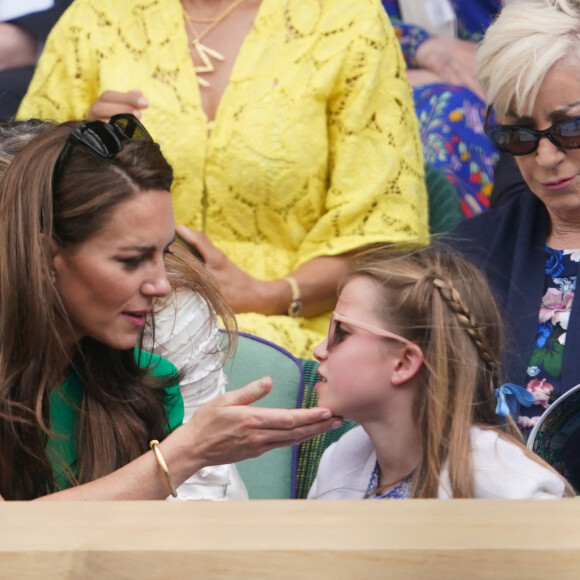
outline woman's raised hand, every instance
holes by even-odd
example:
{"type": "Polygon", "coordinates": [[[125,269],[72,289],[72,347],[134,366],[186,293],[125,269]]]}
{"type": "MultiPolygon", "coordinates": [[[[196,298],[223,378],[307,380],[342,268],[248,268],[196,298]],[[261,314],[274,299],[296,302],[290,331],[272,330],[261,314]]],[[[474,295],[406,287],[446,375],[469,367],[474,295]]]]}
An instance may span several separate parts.
{"type": "Polygon", "coordinates": [[[328,408],[294,409],[268,408],[250,405],[266,396],[271,390],[273,385],[271,377],[264,377],[240,389],[230,392],[199,408],[190,421],[178,430],[188,434],[191,442],[190,453],[195,455],[195,462],[203,466],[232,463],[259,455],[274,448],[297,444],[329,429],[339,427],[342,423],[341,419],[333,416],[328,408]]]}
{"type": "MultiPolygon", "coordinates": [[[[215,280],[221,293],[235,313],[254,312],[265,314],[278,314],[276,299],[269,300],[272,294],[269,290],[274,283],[257,279],[247,273],[231,261],[228,256],[215,246],[204,232],[192,230],[184,226],[177,226],[177,231],[189,244],[195,248],[203,260],[207,271],[211,273],[215,280]]],[[[282,282],[282,289],[290,292],[286,283],[282,282]]]]}
{"type": "MultiPolygon", "coordinates": [[[[298,409],[276,409],[248,405],[266,396],[272,390],[272,380],[266,377],[253,382],[241,389],[229,392],[198,409],[191,420],[171,433],[159,446],[168,467],[173,483],[177,487],[193,474],[204,467],[232,463],[261,454],[277,447],[297,444],[318,434],[341,425],[343,420],[331,416],[331,412],[324,408],[298,409]]],[[[169,493],[167,481],[153,453],[149,451],[123,467],[94,481],[37,498],[44,501],[71,500],[127,500],[164,499],[169,493]]]]}
{"type": "Polygon", "coordinates": [[[123,93],[115,91],[104,91],[89,109],[88,118],[92,120],[100,120],[105,122],[109,120],[111,116],[123,113],[129,113],[139,118],[141,117],[141,110],[146,108],[149,104],[140,90],[134,90],[123,93]]]}

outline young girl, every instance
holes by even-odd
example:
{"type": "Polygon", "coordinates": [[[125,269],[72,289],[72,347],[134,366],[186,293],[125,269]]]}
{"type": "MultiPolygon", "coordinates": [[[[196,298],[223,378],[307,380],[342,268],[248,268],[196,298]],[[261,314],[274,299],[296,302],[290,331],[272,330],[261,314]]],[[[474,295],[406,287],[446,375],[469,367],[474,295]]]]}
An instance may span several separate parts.
{"type": "Polygon", "coordinates": [[[526,450],[512,419],[495,413],[514,405],[513,395],[525,402],[525,394],[516,385],[499,386],[500,315],[484,278],[472,265],[441,247],[433,247],[413,254],[395,254],[387,248],[374,249],[360,256],[343,285],[326,340],[313,351],[319,362],[318,402],[336,414],[361,423],[325,451],[308,498],[341,499],[372,497],[421,498],[554,498],[574,494],[569,485],[543,461],[526,450]]]}

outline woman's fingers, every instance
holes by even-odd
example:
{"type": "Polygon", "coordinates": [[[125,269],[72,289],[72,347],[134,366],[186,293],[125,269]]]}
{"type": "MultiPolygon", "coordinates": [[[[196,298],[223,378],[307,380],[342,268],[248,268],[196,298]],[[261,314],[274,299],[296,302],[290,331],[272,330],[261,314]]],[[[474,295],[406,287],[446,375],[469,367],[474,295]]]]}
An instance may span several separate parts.
{"type": "Polygon", "coordinates": [[[89,110],[89,119],[106,121],[113,115],[124,113],[129,113],[141,118],[141,110],[147,107],[149,103],[144,97],[141,91],[137,90],[127,92],[107,91],[103,92],[89,110]]]}
{"type": "Polygon", "coordinates": [[[278,447],[297,444],[318,434],[341,425],[342,421],[325,408],[293,409],[268,408],[248,405],[259,400],[269,393],[272,387],[271,378],[265,377],[253,382],[241,389],[229,392],[199,409],[186,427],[191,435],[192,452],[199,456],[205,465],[231,463],[260,455],[266,451],[278,447]]]}
{"type": "Polygon", "coordinates": [[[242,388],[231,391],[216,400],[216,404],[221,406],[230,405],[248,405],[261,399],[271,391],[273,384],[271,377],[264,377],[252,382],[242,388]]]}
{"type": "Polygon", "coordinates": [[[271,377],[263,377],[252,382],[242,388],[231,391],[222,396],[215,401],[216,406],[229,407],[241,407],[240,411],[246,415],[252,422],[252,428],[266,430],[273,430],[290,431],[333,418],[330,410],[322,407],[318,407],[307,409],[288,409],[261,407],[257,406],[251,407],[246,407],[264,397],[272,390],[273,384],[271,377]]]}
{"type": "Polygon", "coordinates": [[[194,230],[182,225],[177,225],[176,230],[184,239],[188,244],[196,249],[202,257],[207,266],[215,262],[217,258],[221,257],[222,253],[218,250],[207,236],[203,232],[194,230]]]}
{"type": "Polygon", "coordinates": [[[264,290],[264,286],[270,283],[255,278],[240,268],[222,251],[218,248],[206,234],[200,231],[193,230],[181,225],[176,227],[176,231],[184,238],[186,242],[198,250],[202,257],[206,269],[214,278],[221,293],[235,313],[246,312],[263,312],[266,301],[264,290]]]}
{"type": "Polygon", "coordinates": [[[325,419],[321,419],[322,412],[315,409],[270,409],[259,407],[246,408],[253,413],[251,417],[244,417],[238,416],[234,420],[239,422],[235,442],[230,449],[229,462],[235,462],[252,457],[256,457],[270,450],[280,447],[295,445],[300,443],[328,430],[342,425],[342,421],[337,418],[329,417],[325,419]]]}

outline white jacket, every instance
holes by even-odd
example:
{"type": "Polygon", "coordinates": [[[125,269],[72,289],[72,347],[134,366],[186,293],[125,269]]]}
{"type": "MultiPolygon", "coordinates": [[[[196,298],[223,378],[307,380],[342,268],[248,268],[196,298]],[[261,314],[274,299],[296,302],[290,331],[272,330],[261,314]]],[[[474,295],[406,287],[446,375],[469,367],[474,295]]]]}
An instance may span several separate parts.
{"type": "MultiPolygon", "coordinates": [[[[559,498],[564,495],[565,485],[560,477],[528,457],[523,449],[500,436],[496,431],[472,427],[470,431],[472,456],[471,457],[474,480],[474,493],[476,498],[500,499],[532,499],[559,498]]],[[[324,452],[320,462],[316,478],[308,495],[308,499],[361,499],[365,496],[370,479],[376,463],[376,455],[371,440],[362,427],[358,426],[350,430],[324,452]]],[[[447,499],[451,496],[448,468],[442,471],[438,494],[438,498],[447,499]]]]}

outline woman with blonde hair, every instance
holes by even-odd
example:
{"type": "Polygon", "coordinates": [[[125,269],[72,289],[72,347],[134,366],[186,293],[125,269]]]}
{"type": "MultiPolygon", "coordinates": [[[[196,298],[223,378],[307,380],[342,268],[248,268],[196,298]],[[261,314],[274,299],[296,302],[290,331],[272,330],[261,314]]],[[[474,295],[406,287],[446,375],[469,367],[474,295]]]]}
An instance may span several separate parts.
{"type": "Polygon", "coordinates": [[[580,262],[580,69],[580,4],[571,0],[515,0],[507,4],[485,35],[478,54],[478,75],[487,95],[489,105],[486,133],[500,151],[513,157],[527,185],[527,189],[493,211],[461,223],[452,233],[450,243],[469,259],[483,268],[501,308],[508,338],[502,355],[507,380],[526,387],[536,400],[531,407],[520,410],[515,420],[526,437],[552,403],[580,382],[580,360],[576,354],[580,346],[580,312],[574,300],[580,262]]]}
{"type": "Polygon", "coordinates": [[[488,286],[476,268],[450,251],[437,246],[410,254],[395,253],[389,247],[372,250],[358,258],[343,285],[326,340],[315,349],[321,381],[316,385],[320,403],[335,414],[360,423],[325,451],[308,497],[324,499],[389,498],[554,498],[573,493],[569,485],[550,467],[524,447],[510,412],[518,401],[526,403],[525,391],[513,385],[501,385],[498,359],[501,343],[501,319],[488,286]]]}

